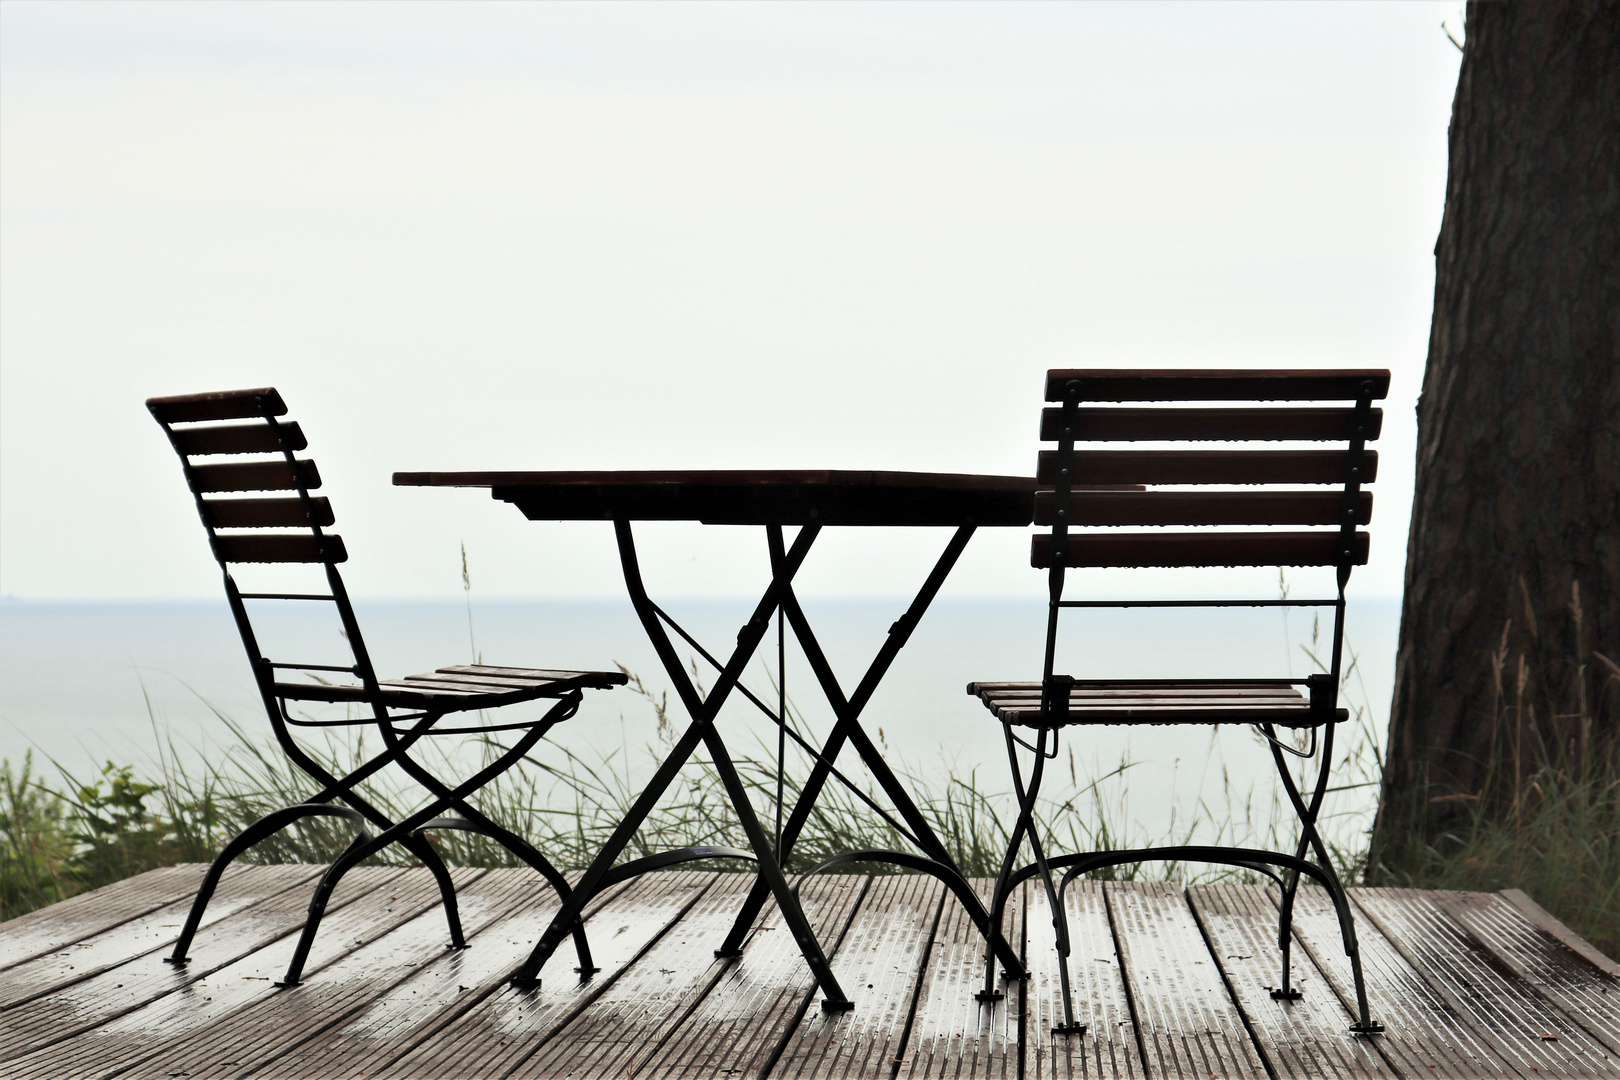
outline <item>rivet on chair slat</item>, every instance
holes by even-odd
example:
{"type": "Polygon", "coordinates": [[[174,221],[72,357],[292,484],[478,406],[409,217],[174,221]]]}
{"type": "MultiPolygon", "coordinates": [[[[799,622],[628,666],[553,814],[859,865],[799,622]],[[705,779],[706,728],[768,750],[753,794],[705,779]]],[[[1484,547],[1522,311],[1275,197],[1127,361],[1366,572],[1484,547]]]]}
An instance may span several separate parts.
{"type": "MultiPolygon", "coordinates": [[[[286,461],[208,464],[193,466],[191,472],[196,491],[201,493],[244,491],[285,490],[296,489],[299,485],[286,461]]],[[[298,468],[306,490],[312,490],[322,486],[319,474],[313,459],[298,459],[298,468]]]]}
{"type": "Polygon", "coordinates": [[[178,429],[171,432],[180,452],[192,456],[280,452],[284,450],[298,451],[307,448],[307,439],[296,421],[273,427],[266,423],[178,429]]]}
{"type": "Polygon", "coordinates": [[[329,499],[322,497],[311,497],[307,510],[303,499],[294,498],[235,499],[203,499],[204,510],[213,528],[267,528],[308,526],[312,524],[329,527],[335,522],[329,499]]]}
{"type": "Polygon", "coordinates": [[[1080,401],[1172,401],[1219,400],[1248,401],[1357,400],[1366,384],[1371,384],[1370,398],[1381,399],[1387,395],[1389,380],[1388,370],[1305,369],[1283,370],[1153,369],[1132,370],[1056,369],[1048,372],[1045,391],[1045,401],[1064,401],[1070,381],[1080,380],[1080,401]]]}
{"type": "MultiPolygon", "coordinates": [[[[1338,564],[1338,532],[1201,533],[1085,535],[1067,537],[1066,565],[1071,567],[1324,566],[1338,564]]],[[[1030,565],[1039,568],[1051,567],[1052,539],[1050,533],[1033,536],[1030,565]]],[[[1367,563],[1369,546],[1368,533],[1357,532],[1351,552],[1353,564],[1360,565],[1367,563]]]]}
{"type": "Polygon", "coordinates": [[[277,391],[272,387],[148,398],[146,402],[148,409],[158,421],[169,424],[178,423],[258,417],[268,414],[278,416],[286,414],[287,408],[277,391]]]}
{"type": "MultiPolygon", "coordinates": [[[[1340,525],[1344,495],[1336,491],[1182,492],[1078,492],[1071,494],[1070,526],[1244,525],[1340,525]]],[[[1034,518],[1035,525],[1052,525],[1056,499],[1053,490],[1036,492],[1034,518]]],[[[1358,496],[1356,525],[1369,524],[1372,507],[1372,493],[1362,492],[1358,496]]]]}
{"type": "MultiPolygon", "coordinates": [[[[1219,484],[1242,485],[1273,484],[1344,484],[1346,477],[1348,450],[1281,451],[1163,451],[1141,450],[1116,451],[1076,450],[1073,484],[1219,484]]],[[[1049,486],[1056,481],[1056,451],[1041,451],[1038,457],[1037,482],[1049,486]]],[[[1364,456],[1362,484],[1374,481],[1377,471],[1377,453],[1368,449],[1364,456]]]]}
{"type": "MultiPolygon", "coordinates": [[[[1075,438],[1085,441],[1347,441],[1353,433],[1355,409],[1333,408],[1087,408],[1076,409],[1075,438]]],[[[1049,407],[1042,412],[1039,437],[1044,441],[1057,441],[1062,431],[1062,409],[1049,407]]],[[[1376,439],[1381,432],[1382,409],[1369,409],[1364,439],[1376,439]]]]}
{"type": "Polygon", "coordinates": [[[318,538],[312,534],[300,535],[250,535],[213,536],[213,542],[218,559],[227,563],[314,563],[323,562],[342,563],[348,558],[341,536],[327,535],[318,538]]]}

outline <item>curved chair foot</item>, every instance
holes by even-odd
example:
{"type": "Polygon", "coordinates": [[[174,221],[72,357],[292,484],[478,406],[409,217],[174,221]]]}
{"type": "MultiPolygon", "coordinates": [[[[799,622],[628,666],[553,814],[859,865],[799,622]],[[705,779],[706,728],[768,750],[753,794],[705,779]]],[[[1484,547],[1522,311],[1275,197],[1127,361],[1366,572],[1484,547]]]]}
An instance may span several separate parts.
{"type": "Polygon", "coordinates": [[[361,842],[371,836],[365,818],[354,809],[323,803],[303,803],[278,809],[258,819],[229,842],[211,864],[199,888],[180,934],[171,953],[164,961],[179,966],[188,961],[187,953],[209,902],[224,871],[234,859],[259,842],[305,817],[314,816],[341,817],[356,823],[360,829],[354,843],[361,842]]]}

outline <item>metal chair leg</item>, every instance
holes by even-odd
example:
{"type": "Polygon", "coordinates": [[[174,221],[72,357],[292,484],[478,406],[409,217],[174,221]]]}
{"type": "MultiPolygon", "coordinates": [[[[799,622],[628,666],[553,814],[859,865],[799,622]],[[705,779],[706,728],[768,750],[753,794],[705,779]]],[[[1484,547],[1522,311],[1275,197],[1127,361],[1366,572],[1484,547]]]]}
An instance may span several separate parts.
{"type": "Polygon", "coordinates": [[[212,862],[195,897],[179,937],[166,963],[183,964],[188,960],[187,953],[209,902],[224,871],[235,858],[259,842],[301,819],[310,816],[328,816],[341,817],[355,822],[360,826],[356,842],[370,837],[364,817],[355,810],[322,803],[314,804],[306,803],[280,809],[264,816],[232,839],[212,862]]]}

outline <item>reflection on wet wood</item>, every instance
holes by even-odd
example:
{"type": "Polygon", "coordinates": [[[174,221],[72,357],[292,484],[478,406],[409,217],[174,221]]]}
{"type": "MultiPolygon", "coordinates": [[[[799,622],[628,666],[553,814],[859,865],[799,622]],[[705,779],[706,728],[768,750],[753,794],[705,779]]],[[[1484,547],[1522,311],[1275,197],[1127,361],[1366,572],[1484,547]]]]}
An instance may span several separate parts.
{"type": "Polygon", "coordinates": [[[277,988],[319,867],[245,867],[227,874],[185,968],[162,963],[201,872],[198,866],[159,870],[0,926],[0,1078],[19,1077],[740,1077],[1471,1077],[1620,1076],[1620,969],[1521,895],[1352,889],[1371,1002],[1388,1033],[1369,1040],[1347,1033],[1353,994],[1335,917],[1317,889],[1302,889],[1295,922],[1296,1003],[1270,999],[1278,968],[1276,890],[1263,887],[1076,882],[1066,894],[1075,1018],[1089,1027],[1084,1037],[1052,1033],[1062,1014],[1052,916],[1044,890],[1025,885],[1013,895],[1004,926],[1031,970],[1025,982],[995,978],[1005,998],[981,1003],[985,956],[978,930],[933,878],[822,876],[804,883],[805,906],[856,1011],[822,1013],[811,978],[773,907],[767,907],[740,960],[712,957],[752,880],[744,875],[679,870],[648,875],[601,896],[586,912],[599,973],[582,980],[566,945],[542,974],[541,989],[519,994],[504,983],[555,911],[556,897],[525,869],[455,871],[468,948],[449,951],[436,888],[425,869],[357,868],[335,894],[300,987],[277,988]]]}

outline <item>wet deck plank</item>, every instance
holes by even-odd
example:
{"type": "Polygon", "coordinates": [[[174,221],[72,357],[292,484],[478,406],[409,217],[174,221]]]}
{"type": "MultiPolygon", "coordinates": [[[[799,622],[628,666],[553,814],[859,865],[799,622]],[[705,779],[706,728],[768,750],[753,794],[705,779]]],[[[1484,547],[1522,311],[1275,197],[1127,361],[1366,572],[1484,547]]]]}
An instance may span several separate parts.
{"type": "Polygon", "coordinates": [[[1270,992],[1280,984],[1281,952],[1277,942],[1279,912],[1262,885],[1224,884],[1189,888],[1188,899],[1217,963],[1261,1053],[1274,1075],[1301,1078],[1387,1078],[1397,1075],[1376,1049],[1373,1040],[1351,1034],[1349,1027],[1356,1015],[1338,1000],[1308,954],[1293,949],[1291,983],[1303,995],[1295,1001],[1274,1000],[1270,992]]]}
{"type": "MultiPolygon", "coordinates": [[[[791,1032],[810,1009],[818,1009],[821,996],[793,938],[773,902],[739,958],[727,964],[719,976],[689,1008],[679,1011],[667,1039],[660,1032],[659,1047],[643,1057],[634,1075],[669,1077],[710,1077],[722,1074],[743,1079],[764,1076],[791,1032]]],[[[812,928],[828,957],[836,963],[843,937],[854,914],[866,895],[870,878],[851,876],[820,876],[806,882],[800,897],[812,928]]]]}
{"type": "Polygon", "coordinates": [[[891,1072],[903,1057],[915,988],[938,916],[945,887],[935,879],[921,874],[875,878],[843,941],[832,968],[856,1009],[831,1014],[813,1006],[792,1034],[770,1075],[785,1078],[833,1078],[878,1076],[891,1072]]]}
{"type": "Polygon", "coordinates": [[[1560,1012],[1434,905],[1429,895],[1414,889],[1361,889],[1352,896],[1359,915],[1378,926],[1420,974],[1459,1013],[1468,1018],[1474,1030],[1521,1073],[1538,1076],[1620,1076],[1620,1062],[1560,1012]]]}
{"type": "Polygon", "coordinates": [[[542,918],[525,912],[520,923],[502,927],[507,959],[499,974],[480,988],[480,1000],[440,1031],[439,1037],[421,1040],[377,1075],[399,1077],[452,1075],[468,1079],[505,1076],[544,1046],[582,1009],[612,984],[649,946],[675,925],[710,881],[701,871],[653,875],[625,885],[586,908],[593,963],[604,970],[584,980],[579,974],[572,942],[564,942],[542,970],[540,987],[519,992],[504,980],[524,960],[557,909],[548,903],[542,918]]]}
{"type": "Polygon", "coordinates": [[[1136,1023],[1149,1075],[1204,1080],[1209,1076],[1267,1079],[1268,1075],[1243,1020],[1207,947],[1181,891],[1165,884],[1121,882],[1104,886],[1127,983],[1131,986],[1136,1023]]]}
{"type": "Polygon", "coordinates": [[[140,877],[0,927],[0,1077],[529,1077],[1043,1077],[1479,1077],[1620,1076],[1620,969],[1521,895],[1352,890],[1373,1013],[1389,1030],[1373,1040],[1348,1035],[1354,1000],[1336,918],[1319,889],[1302,889],[1295,922],[1295,970],[1302,1001],[1276,1003],[1275,889],[1230,884],[1204,887],[1076,882],[1067,895],[1076,1018],[1089,1026],[1084,1038],[1051,1034],[1062,1014],[1053,929],[1043,889],[1017,889],[1005,925],[1032,972],[1027,982],[997,980],[1008,996],[988,1006],[974,999],[983,979],[981,938],[957,902],[929,877],[820,876],[804,884],[810,917],[857,1011],[824,1015],[811,978],[772,905],[737,962],[712,959],[752,878],[704,871],[664,871],[621,886],[590,905],[588,925],[601,974],[579,981],[568,945],[547,968],[540,992],[519,995],[504,984],[556,909],[555,896],[527,870],[456,870],[469,949],[450,951],[436,887],[425,869],[357,868],[335,895],[300,988],[277,989],[319,867],[241,867],[228,873],[185,968],[163,963],[202,869],[185,866],[140,877]]]}
{"type": "Polygon", "coordinates": [[[0,972],[105,931],[177,901],[189,900],[199,886],[206,867],[202,864],[187,864],[150,871],[0,923],[0,972]]]}
{"type": "MultiPolygon", "coordinates": [[[[997,987],[1007,995],[996,1002],[982,1003],[974,997],[983,985],[984,942],[974,923],[954,897],[946,896],[933,937],[927,968],[916,995],[911,1028],[898,1076],[912,1078],[1009,1076],[1009,1046],[1011,1053],[1011,1075],[1017,1072],[1017,1018],[1022,1012],[1022,983],[1005,983],[997,973],[997,987]]],[[[1022,890],[1015,895],[1005,918],[1006,932],[1015,949],[1022,949],[1022,890]]],[[[990,882],[976,882],[981,900],[988,906],[991,896],[990,882]]]]}

